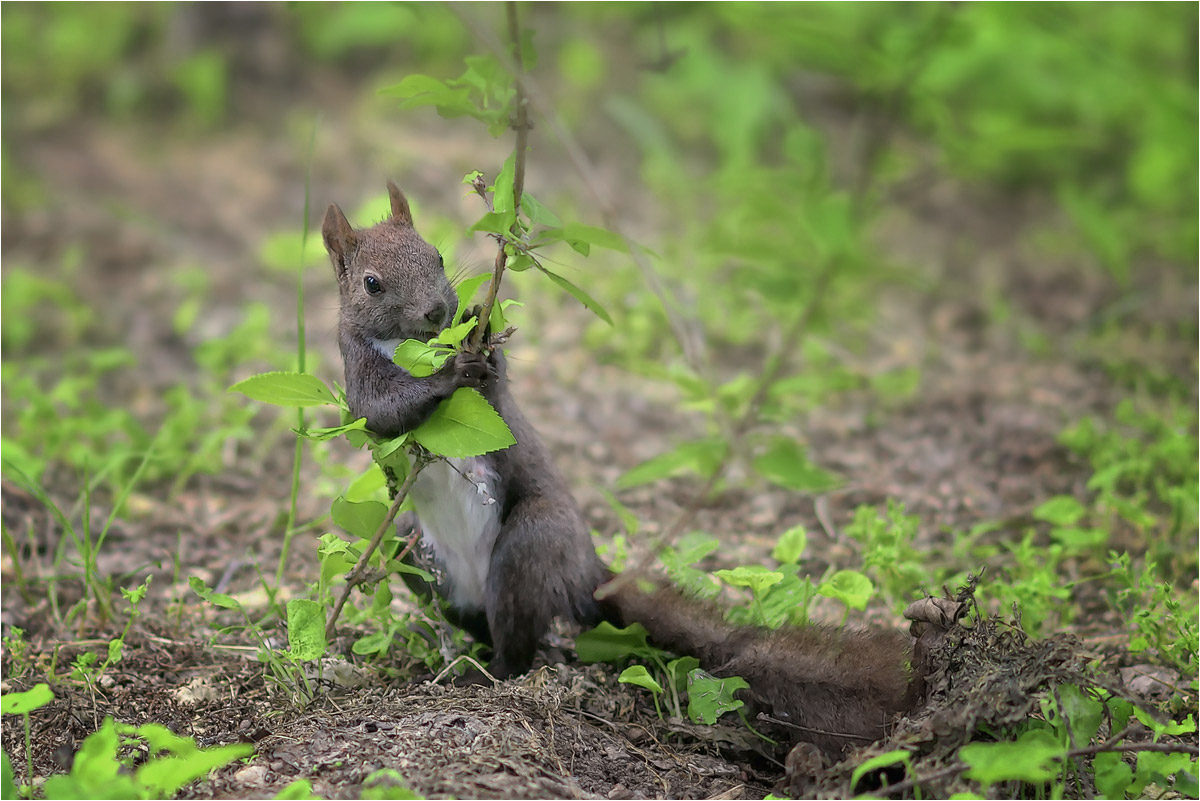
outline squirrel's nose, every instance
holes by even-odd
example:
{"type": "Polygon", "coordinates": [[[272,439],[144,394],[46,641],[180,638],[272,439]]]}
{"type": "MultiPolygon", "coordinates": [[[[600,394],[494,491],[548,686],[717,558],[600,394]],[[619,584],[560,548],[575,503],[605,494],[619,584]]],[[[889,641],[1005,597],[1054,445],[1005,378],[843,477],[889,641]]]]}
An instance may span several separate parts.
{"type": "Polygon", "coordinates": [[[425,319],[434,325],[440,327],[444,325],[447,319],[449,312],[448,306],[439,303],[424,315],[425,319]]]}

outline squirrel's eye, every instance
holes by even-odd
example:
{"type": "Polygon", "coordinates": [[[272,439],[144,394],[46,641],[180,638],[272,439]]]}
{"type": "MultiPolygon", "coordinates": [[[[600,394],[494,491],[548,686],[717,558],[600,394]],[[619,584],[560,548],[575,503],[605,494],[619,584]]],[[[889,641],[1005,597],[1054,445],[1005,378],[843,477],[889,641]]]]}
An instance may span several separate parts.
{"type": "Polygon", "coordinates": [[[365,288],[369,294],[378,294],[383,291],[383,287],[380,281],[373,275],[368,275],[364,277],[364,284],[365,288]]]}
{"type": "Polygon", "coordinates": [[[442,254],[438,253],[439,259],[439,267],[444,270],[444,260],[442,254]]]}

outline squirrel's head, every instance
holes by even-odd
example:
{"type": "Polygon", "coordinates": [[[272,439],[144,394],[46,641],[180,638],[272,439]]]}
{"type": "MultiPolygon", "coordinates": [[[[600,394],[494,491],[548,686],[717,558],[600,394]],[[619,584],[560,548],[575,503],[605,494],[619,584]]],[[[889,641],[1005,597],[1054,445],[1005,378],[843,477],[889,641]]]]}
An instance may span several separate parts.
{"type": "Polygon", "coordinates": [[[365,337],[386,340],[411,338],[425,340],[448,325],[457,305],[457,297],[445,274],[441,255],[416,232],[407,200],[394,183],[388,182],[392,213],[389,218],[369,228],[354,230],[338,206],[331,203],[324,218],[322,233],[339,284],[342,319],[355,325],[365,337]]]}

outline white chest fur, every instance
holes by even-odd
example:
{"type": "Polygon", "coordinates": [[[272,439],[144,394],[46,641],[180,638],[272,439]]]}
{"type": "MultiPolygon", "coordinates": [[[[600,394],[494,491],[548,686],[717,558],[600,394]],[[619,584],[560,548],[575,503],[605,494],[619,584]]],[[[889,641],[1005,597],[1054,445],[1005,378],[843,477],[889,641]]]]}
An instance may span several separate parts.
{"type": "Polygon", "coordinates": [[[487,460],[478,457],[433,462],[425,467],[412,486],[412,497],[424,535],[431,543],[446,570],[451,604],[462,610],[482,610],[491,555],[500,527],[500,506],[493,495],[498,475],[487,460]]]}
{"type": "Polygon", "coordinates": [[[389,361],[393,361],[395,352],[402,340],[398,339],[393,339],[383,340],[374,338],[370,338],[368,341],[371,346],[385,358],[389,361]]]}

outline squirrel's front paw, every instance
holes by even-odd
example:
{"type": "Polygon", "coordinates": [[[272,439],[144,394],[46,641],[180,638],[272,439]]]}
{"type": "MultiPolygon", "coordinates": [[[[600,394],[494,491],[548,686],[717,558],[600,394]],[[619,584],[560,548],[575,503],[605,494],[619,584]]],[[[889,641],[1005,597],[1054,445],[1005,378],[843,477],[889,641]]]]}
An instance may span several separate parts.
{"type": "Polygon", "coordinates": [[[456,387],[467,387],[485,391],[492,380],[492,373],[487,358],[483,355],[478,353],[458,352],[449,364],[454,378],[456,387]]]}

